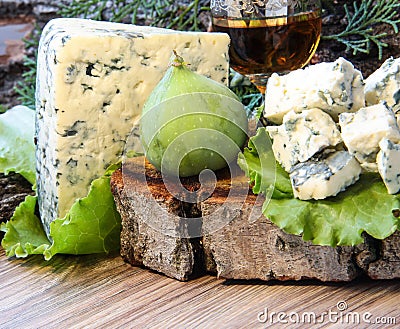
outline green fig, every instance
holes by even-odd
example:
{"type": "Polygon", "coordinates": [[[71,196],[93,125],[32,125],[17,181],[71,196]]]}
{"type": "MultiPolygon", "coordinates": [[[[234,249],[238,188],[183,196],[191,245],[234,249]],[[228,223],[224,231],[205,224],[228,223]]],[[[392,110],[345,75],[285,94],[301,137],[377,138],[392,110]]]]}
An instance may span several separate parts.
{"type": "Polygon", "coordinates": [[[247,130],[248,122],[244,106],[233,92],[224,85],[192,71],[187,67],[182,58],[175,53],[172,63],[162,79],[149,96],[143,108],[140,125],[142,143],[146,157],[156,168],[165,174],[183,177],[197,175],[205,169],[217,170],[226,166],[236,158],[247,137],[247,130]]]}

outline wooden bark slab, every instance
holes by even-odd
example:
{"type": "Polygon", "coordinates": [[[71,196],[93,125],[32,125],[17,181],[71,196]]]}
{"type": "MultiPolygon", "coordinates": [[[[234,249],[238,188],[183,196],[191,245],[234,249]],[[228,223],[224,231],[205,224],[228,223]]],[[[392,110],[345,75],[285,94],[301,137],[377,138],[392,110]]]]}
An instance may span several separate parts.
{"type": "Polygon", "coordinates": [[[123,171],[119,171],[112,177],[112,188],[115,198],[117,207],[122,217],[121,248],[121,255],[124,260],[134,265],[141,265],[162,273],[179,280],[187,280],[197,274],[196,268],[201,261],[199,250],[200,239],[191,239],[188,232],[189,228],[186,217],[190,214],[185,214],[186,209],[182,202],[173,197],[166,189],[161,176],[142,158],[136,158],[135,161],[124,167],[123,171]]]}
{"type": "Polygon", "coordinates": [[[181,182],[184,190],[164,177],[142,158],[135,158],[128,161],[121,170],[116,171],[112,177],[111,183],[117,206],[122,216],[121,253],[124,260],[133,265],[143,266],[179,280],[188,280],[207,272],[216,274],[220,277],[228,279],[292,280],[315,279],[322,281],[350,281],[358,277],[367,275],[374,279],[392,279],[400,277],[400,237],[398,233],[380,242],[366,235],[363,244],[353,247],[338,247],[318,246],[302,240],[301,236],[286,234],[261,214],[262,198],[251,193],[248,186],[247,179],[238,172],[219,172],[216,183],[202,181],[203,185],[192,179],[185,179],[181,182]]]}
{"type": "MultiPolygon", "coordinates": [[[[204,248],[207,252],[207,255],[213,259],[216,265],[218,275],[225,278],[234,279],[288,280],[315,279],[323,281],[349,281],[357,277],[360,273],[354,259],[359,249],[351,247],[334,248],[314,245],[303,241],[301,237],[284,233],[262,215],[254,221],[248,221],[248,215],[252,210],[253,204],[247,203],[240,209],[235,209],[235,204],[227,203],[220,205],[211,198],[202,207],[203,213],[210,221],[214,221],[216,216],[232,216],[231,222],[218,231],[205,235],[203,240],[204,248]]],[[[202,224],[207,226],[207,221],[202,224]]]]}
{"type": "Polygon", "coordinates": [[[367,270],[368,276],[374,279],[385,279],[400,278],[400,234],[397,230],[393,235],[381,241],[375,241],[380,254],[378,258],[369,265],[367,270]]]}

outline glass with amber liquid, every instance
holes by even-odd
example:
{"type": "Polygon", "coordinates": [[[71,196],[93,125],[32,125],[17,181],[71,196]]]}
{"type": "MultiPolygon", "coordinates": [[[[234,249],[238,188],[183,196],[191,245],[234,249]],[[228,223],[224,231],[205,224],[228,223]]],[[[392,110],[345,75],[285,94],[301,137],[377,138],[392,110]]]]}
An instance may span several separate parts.
{"type": "Polygon", "coordinates": [[[249,77],[259,90],[264,94],[268,77],[274,72],[283,73],[304,67],[311,59],[317,48],[320,39],[321,29],[321,10],[320,1],[282,0],[271,0],[261,1],[251,0],[247,1],[243,0],[211,0],[211,6],[213,31],[226,33],[231,37],[230,56],[230,65],[236,71],[249,77]]]}

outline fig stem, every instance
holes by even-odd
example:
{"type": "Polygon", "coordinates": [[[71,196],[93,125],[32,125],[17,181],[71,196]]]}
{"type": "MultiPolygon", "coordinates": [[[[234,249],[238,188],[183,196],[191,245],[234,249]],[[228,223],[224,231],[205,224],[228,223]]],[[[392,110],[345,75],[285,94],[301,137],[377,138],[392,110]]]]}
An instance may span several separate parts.
{"type": "Polygon", "coordinates": [[[174,56],[175,56],[171,64],[171,66],[178,67],[182,67],[186,66],[186,62],[185,64],[183,57],[179,56],[176,50],[173,50],[174,56]]]}

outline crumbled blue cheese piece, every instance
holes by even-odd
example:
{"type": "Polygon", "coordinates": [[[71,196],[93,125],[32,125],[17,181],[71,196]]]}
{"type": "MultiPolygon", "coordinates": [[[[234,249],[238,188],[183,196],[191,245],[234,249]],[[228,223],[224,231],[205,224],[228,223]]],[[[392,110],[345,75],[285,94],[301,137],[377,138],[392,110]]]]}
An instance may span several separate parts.
{"type": "Polygon", "coordinates": [[[295,70],[285,75],[273,74],[268,80],[266,91],[264,117],[275,124],[281,124],[285,114],[292,110],[298,112],[307,109],[318,108],[331,115],[336,122],[339,114],[345,112],[355,112],[360,108],[365,106],[364,87],[362,74],[348,61],[343,58],[339,58],[335,62],[327,63],[321,63],[309,66],[304,69],[295,70]]]}
{"type": "Polygon", "coordinates": [[[366,102],[369,105],[377,104],[382,101],[386,101],[388,105],[395,111],[400,110],[400,58],[395,59],[391,57],[384,62],[379,69],[378,69],[365,80],[365,85],[364,89],[366,102]]]}
{"type": "Polygon", "coordinates": [[[276,159],[282,165],[285,170],[289,172],[293,166],[300,162],[306,161],[318,152],[327,147],[331,146],[335,146],[341,142],[341,138],[340,133],[333,119],[327,114],[321,110],[317,109],[311,109],[298,113],[291,111],[284,116],[282,125],[278,126],[269,126],[267,129],[273,142],[272,148],[276,159]]]}
{"type": "Polygon", "coordinates": [[[339,151],[332,153],[328,153],[327,157],[323,159],[313,160],[297,164],[292,170],[290,175],[294,196],[302,200],[308,200],[313,199],[318,200],[337,195],[339,192],[343,191],[349,186],[353,184],[358,180],[361,173],[361,167],[355,158],[345,151],[339,151]]]}
{"type": "Polygon", "coordinates": [[[58,217],[63,217],[76,199],[86,196],[91,182],[102,174],[109,165],[118,161],[122,155],[127,138],[138,119],[145,101],[150,93],[163,76],[167,68],[174,50],[188,62],[191,69],[224,84],[228,84],[229,65],[228,58],[229,39],[228,35],[219,33],[181,32],[158,28],[78,19],[56,19],[49,22],[43,31],[38,52],[37,87],[36,103],[37,107],[37,185],[41,217],[48,232],[49,223],[58,217]]]}
{"type": "Polygon", "coordinates": [[[350,154],[354,155],[361,164],[363,168],[369,171],[377,172],[376,156],[379,151],[379,142],[384,138],[388,138],[395,142],[400,142],[400,130],[397,124],[396,118],[392,110],[383,102],[379,104],[363,108],[355,113],[342,113],[339,118],[339,123],[341,127],[341,134],[344,142],[350,154]]]}
{"type": "Polygon", "coordinates": [[[389,194],[395,194],[400,192],[400,144],[397,144],[386,138],[383,138],[379,144],[380,150],[377,156],[377,160],[378,170],[388,191],[389,194]]]}

